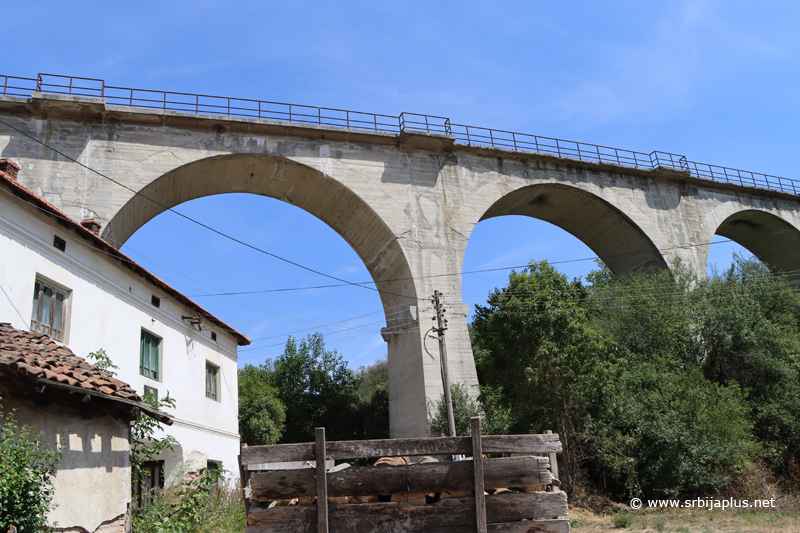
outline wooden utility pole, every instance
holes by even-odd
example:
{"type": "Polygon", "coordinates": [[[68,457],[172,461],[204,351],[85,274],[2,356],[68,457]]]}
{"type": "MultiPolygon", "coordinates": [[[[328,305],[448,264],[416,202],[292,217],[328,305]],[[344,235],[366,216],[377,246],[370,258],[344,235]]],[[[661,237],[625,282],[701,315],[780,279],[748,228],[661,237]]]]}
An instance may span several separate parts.
{"type": "Polygon", "coordinates": [[[440,356],[440,360],[445,399],[446,410],[448,422],[449,436],[455,437],[456,433],[452,402],[449,377],[448,372],[445,339],[445,334],[447,321],[444,317],[444,312],[447,310],[443,308],[442,298],[443,296],[441,292],[435,291],[433,300],[438,326],[435,330],[439,340],[440,356]]]}

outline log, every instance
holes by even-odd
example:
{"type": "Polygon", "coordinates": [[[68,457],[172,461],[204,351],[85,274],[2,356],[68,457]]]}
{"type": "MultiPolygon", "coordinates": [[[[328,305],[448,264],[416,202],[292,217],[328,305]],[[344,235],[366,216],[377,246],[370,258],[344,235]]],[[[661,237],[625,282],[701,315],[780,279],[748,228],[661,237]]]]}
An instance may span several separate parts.
{"type": "MultiPolygon", "coordinates": [[[[383,494],[453,492],[472,491],[474,487],[472,460],[448,463],[429,463],[397,466],[365,467],[353,467],[337,472],[327,473],[328,496],[363,496],[383,494]]],[[[549,484],[552,480],[549,468],[549,460],[545,457],[525,456],[527,457],[494,458],[484,460],[484,487],[489,489],[549,484]]],[[[258,473],[251,475],[251,499],[265,501],[294,497],[311,496],[316,494],[315,469],[294,470],[258,473]]]]}
{"type": "MultiPolygon", "coordinates": [[[[334,441],[326,443],[327,457],[336,460],[366,457],[441,455],[457,454],[470,455],[472,451],[471,437],[436,437],[428,438],[383,439],[356,441],[334,441]]],[[[562,449],[558,434],[540,435],[489,435],[481,437],[483,453],[491,454],[519,452],[532,453],[560,453],[562,449]]],[[[315,460],[313,443],[300,443],[263,446],[249,446],[242,450],[242,465],[276,462],[315,460]]]]}
{"type": "MultiPolygon", "coordinates": [[[[459,499],[450,499],[422,506],[399,502],[395,503],[367,503],[356,505],[344,505],[330,504],[328,511],[329,532],[334,533],[344,532],[363,533],[378,531],[385,533],[438,530],[434,528],[453,528],[460,526],[471,526],[474,532],[476,511],[474,497],[459,499]]],[[[527,519],[567,515],[567,501],[565,492],[553,493],[512,493],[485,496],[487,523],[512,522],[527,519]]],[[[296,506],[291,508],[281,507],[266,509],[256,508],[252,510],[248,522],[257,524],[247,527],[247,533],[314,533],[317,529],[316,509],[312,506],[296,506]]],[[[536,523],[532,522],[528,529],[514,530],[493,529],[490,531],[528,531],[536,523]]],[[[540,527],[538,531],[551,531],[540,527]]]]}

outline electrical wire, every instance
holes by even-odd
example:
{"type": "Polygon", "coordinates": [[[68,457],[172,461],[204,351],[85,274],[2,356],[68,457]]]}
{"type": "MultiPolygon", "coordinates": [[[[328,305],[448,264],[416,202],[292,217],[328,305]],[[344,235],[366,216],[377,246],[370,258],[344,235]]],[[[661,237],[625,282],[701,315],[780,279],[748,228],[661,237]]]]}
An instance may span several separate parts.
{"type": "Polygon", "coordinates": [[[99,176],[158,206],[164,210],[175,214],[184,219],[233,242],[268,256],[312,273],[346,284],[398,297],[418,300],[418,298],[385,291],[362,284],[352,282],[314,269],[265,250],[254,245],[248,243],[210,226],[161,203],[110,177],[67,155],[30,134],[19,129],[0,119],[0,123],[28,138],[47,149],[99,176]]]}

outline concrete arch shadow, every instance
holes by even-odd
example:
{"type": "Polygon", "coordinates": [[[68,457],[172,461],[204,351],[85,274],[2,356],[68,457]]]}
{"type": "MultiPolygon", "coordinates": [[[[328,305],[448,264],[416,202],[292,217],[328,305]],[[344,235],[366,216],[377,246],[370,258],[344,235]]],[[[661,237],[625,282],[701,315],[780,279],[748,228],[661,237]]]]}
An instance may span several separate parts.
{"type": "Polygon", "coordinates": [[[305,210],[330,226],[346,240],[362,260],[377,284],[385,310],[404,305],[416,305],[416,291],[407,260],[394,234],[377,214],[365,201],[344,185],[315,169],[284,158],[260,154],[233,154],[210,157],[183,165],[155,179],[130,198],[108,223],[103,233],[104,238],[120,246],[144,224],[167,209],[197,198],[226,193],[252,193],[280,200],[305,210]]]}
{"type": "Polygon", "coordinates": [[[767,212],[756,210],[743,210],[730,215],[717,227],[716,234],[731,240],[737,243],[749,251],[772,270],[778,272],[786,272],[800,270],[800,230],[780,217],[767,212]]]}
{"type": "Polygon", "coordinates": [[[507,194],[491,205],[480,220],[507,215],[521,215],[539,219],[553,224],[568,232],[586,244],[617,275],[624,275],[631,272],[652,271],[667,268],[667,264],[659,250],[639,226],[618,209],[602,198],[575,187],[559,184],[541,184],[523,187],[507,194]]]}

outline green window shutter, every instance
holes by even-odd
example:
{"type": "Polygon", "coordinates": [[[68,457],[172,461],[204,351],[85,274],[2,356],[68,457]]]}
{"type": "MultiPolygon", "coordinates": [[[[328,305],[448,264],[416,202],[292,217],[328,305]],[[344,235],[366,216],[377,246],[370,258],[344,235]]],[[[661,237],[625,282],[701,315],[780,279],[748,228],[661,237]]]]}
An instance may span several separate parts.
{"type": "Polygon", "coordinates": [[[159,351],[161,339],[143,330],[142,329],[140,351],[140,374],[158,381],[159,377],[158,373],[159,363],[159,351]]]}

